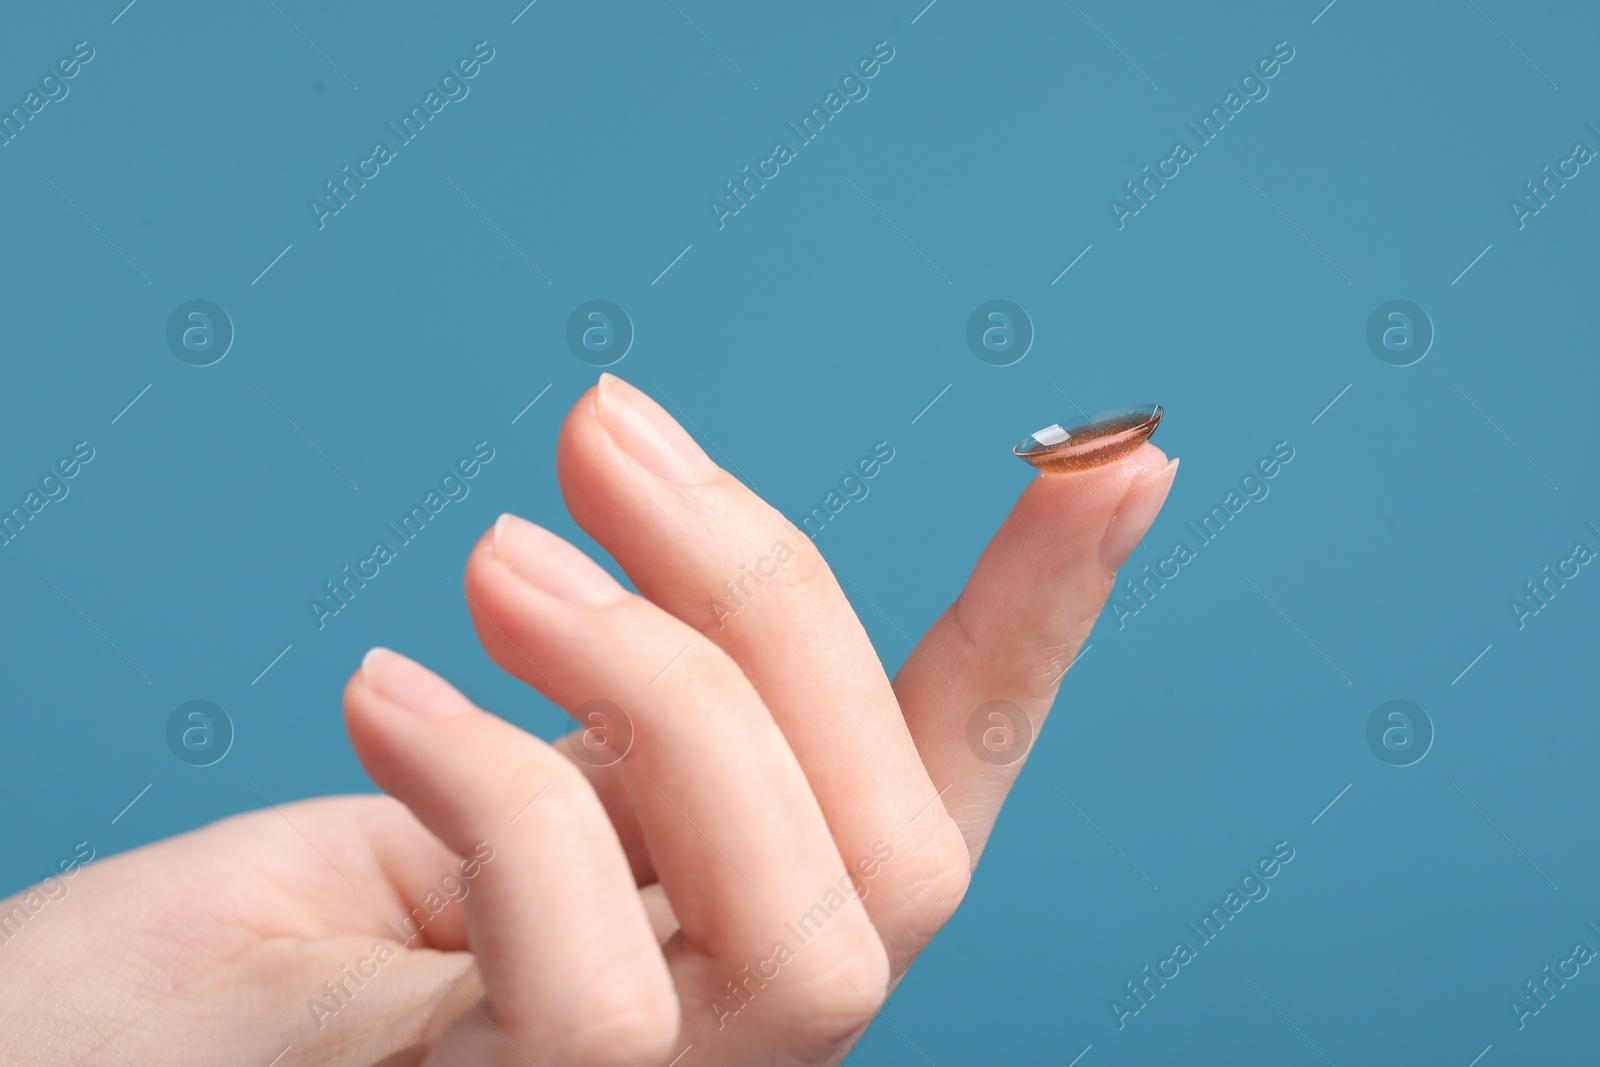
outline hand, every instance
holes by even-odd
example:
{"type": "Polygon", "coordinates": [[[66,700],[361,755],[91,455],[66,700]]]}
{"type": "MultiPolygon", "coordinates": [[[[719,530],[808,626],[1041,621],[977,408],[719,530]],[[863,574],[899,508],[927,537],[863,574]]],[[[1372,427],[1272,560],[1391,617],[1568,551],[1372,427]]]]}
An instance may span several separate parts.
{"type": "Polygon", "coordinates": [[[630,575],[641,595],[630,594],[576,548],[525,520],[504,516],[470,554],[465,587],[481,642],[499,665],[570,711],[598,699],[617,709],[593,731],[550,745],[475,707],[441,678],[400,654],[375,649],[345,689],[347,726],[363,765],[393,798],[327,798],[246,815],[73,872],[64,894],[33,911],[21,894],[0,907],[0,1063],[269,1064],[492,1065],[832,1064],[842,1059],[911,962],[957,907],[1020,762],[982,759],[969,742],[969,722],[987,701],[1012,701],[1037,732],[1116,575],[1163,503],[1176,468],[1150,444],[1108,467],[1035,479],[983,555],[963,593],[922,639],[891,686],[842,589],[807,537],[710,461],[662,408],[609,375],[575,405],[562,431],[558,468],[570,512],[630,575]],[[13,933],[4,918],[19,906],[27,914],[13,933]]]}

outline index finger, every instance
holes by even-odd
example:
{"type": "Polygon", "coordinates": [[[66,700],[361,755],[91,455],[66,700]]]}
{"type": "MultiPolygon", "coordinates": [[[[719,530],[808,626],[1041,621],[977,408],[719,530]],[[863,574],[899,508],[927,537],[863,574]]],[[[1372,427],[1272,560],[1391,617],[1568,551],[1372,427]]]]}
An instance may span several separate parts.
{"type": "Polygon", "coordinates": [[[1043,474],[1030,484],[980,558],[962,593],[921,639],[893,683],[916,746],[945,805],[965,837],[974,867],[1010,788],[1055,699],[1057,689],[1095,623],[1115,582],[1117,570],[1150,528],[1170,489],[1178,463],[1147,442],[1124,458],[1086,470],[1043,474]]]}

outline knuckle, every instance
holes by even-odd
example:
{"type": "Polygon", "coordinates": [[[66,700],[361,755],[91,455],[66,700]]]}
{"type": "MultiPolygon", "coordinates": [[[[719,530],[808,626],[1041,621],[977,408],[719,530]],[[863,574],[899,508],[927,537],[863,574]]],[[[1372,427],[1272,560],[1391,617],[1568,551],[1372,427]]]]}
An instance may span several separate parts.
{"type": "Polygon", "coordinates": [[[540,745],[533,753],[523,753],[506,767],[492,795],[496,810],[519,812],[536,796],[547,793],[540,806],[554,807],[569,802],[587,792],[592,792],[592,787],[583,772],[571,761],[552,748],[540,745]]]}
{"type": "Polygon", "coordinates": [[[797,977],[785,996],[784,1028],[806,1060],[831,1050],[870,1023],[887,998],[890,976],[888,954],[871,923],[863,917],[858,929],[848,933],[848,943],[836,949],[830,958],[819,962],[797,977]]]}
{"type": "Polygon", "coordinates": [[[981,661],[987,651],[987,644],[980,635],[977,622],[972,616],[972,609],[968,606],[967,595],[964,591],[949,607],[941,620],[952,633],[959,657],[964,662],[981,661]]]}
{"type": "Polygon", "coordinates": [[[940,827],[937,843],[931,846],[935,854],[935,862],[942,875],[950,880],[948,884],[961,890],[956,895],[957,904],[963,899],[970,883],[973,866],[969,845],[959,825],[946,815],[936,824],[940,827]]]}
{"type": "Polygon", "coordinates": [[[738,664],[718,646],[697,635],[692,643],[660,678],[658,687],[669,685],[686,699],[701,707],[716,707],[726,703],[730,693],[750,686],[738,664]]]}
{"type": "Polygon", "coordinates": [[[910,900],[924,907],[941,926],[954,912],[964,898],[970,886],[972,871],[971,855],[966,840],[960,829],[952,820],[945,819],[940,822],[937,838],[923,846],[925,851],[919,878],[913,885],[910,900]]]}
{"type": "Polygon", "coordinates": [[[1075,659],[1081,641],[1076,639],[1063,643],[1030,643],[1016,649],[1020,658],[1011,675],[1014,694],[1027,700],[1048,703],[1053,699],[1066,673],[1075,659]]]}
{"type": "Polygon", "coordinates": [[[945,617],[957,645],[960,663],[998,681],[994,696],[1042,702],[1051,701],[1087,634],[1087,628],[1077,628],[1063,640],[1029,639],[998,641],[984,632],[988,629],[976,618],[963,593],[947,611],[945,617]]]}
{"type": "Polygon", "coordinates": [[[832,572],[821,553],[808,537],[795,538],[791,533],[786,533],[775,541],[771,551],[774,556],[779,555],[780,546],[790,557],[772,578],[781,588],[804,589],[814,588],[818,583],[830,583],[833,578],[832,572]]]}
{"type": "Polygon", "coordinates": [[[572,1020],[566,1033],[546,1045],[542,1062],[587,1067],[656,1067],[668,1061],[676,1051],[679,1029],[679,1010],[675,998],[669,995],[626,999],[598,995],[587,1007],[582,1017],[572,1020]]]}
{"type": "Polygon", "coordinates": [[[730,550],[721,562],[720,586],[714,578],[706,577],[706,597],[691,612],[689,622],[714,641],[725,631],[730,619],[747,609],[760,614],[789,611],[792,604],[807,605],[816,599],[819,592],[837,588],[830,568],[811,541],[777,518],[763,525],[760,533],[741,539],[745,546],[742,550],[730,550]]]}
{"type": "Polygon", "coordinates": [[[894,970],[901,973],[952,917],[967,893],[972,880],[972,860],[964,840],[952,822],[950,826],[953,846],[942,841],[930,847],[930,851],[919,865],[909,871],[909,877],[893,887],[894,897],[886,903],[878,921],[885,926],[892,925],[896,932],[894,970]]]}

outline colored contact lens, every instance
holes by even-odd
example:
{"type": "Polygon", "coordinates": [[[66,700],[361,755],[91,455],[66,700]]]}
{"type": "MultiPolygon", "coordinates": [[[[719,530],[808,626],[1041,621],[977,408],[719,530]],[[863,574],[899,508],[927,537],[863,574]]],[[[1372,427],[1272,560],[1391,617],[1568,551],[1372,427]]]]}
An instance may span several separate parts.
{"type": "Polygon", "coordinates": [[[1098,412],[1081,421],[1067,425],[1055,424],[1033,433],[1014,448],[1014,454],[1040,470],[1052,473],[1083,470],[1111,463],[1130,454],[1152,436],[1164,414],[1161,405],[1141,405],[1098,412]]]}

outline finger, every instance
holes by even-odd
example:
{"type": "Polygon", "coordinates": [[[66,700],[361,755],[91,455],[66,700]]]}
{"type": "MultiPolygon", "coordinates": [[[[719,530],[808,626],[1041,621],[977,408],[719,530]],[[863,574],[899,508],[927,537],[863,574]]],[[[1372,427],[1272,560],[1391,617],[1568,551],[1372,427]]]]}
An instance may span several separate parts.
{"type": "Polygon", "coordinates": [[[599,747],[592,743],[593,734],[591,725],[587,724],[559,738],[554,747],[571,761],[586,776],[604,807],[626,855],[636,883],[640,888],[656,884],[657,876],[620,768],[616,764],[623,754],[620,746],[628,739],[616,737],[606,738],[599,747]]]}
{"type": "Polygon", "coordinates": [[[346,721],[358,755],[376,782],[405,804],[460,859],[470,939],[487,991],[487,1007],[467,1013],[439,1042],[430,1064],[515,1063],[526,1057],[553,1064],[626,1064],[659,1062],[676,1043],[679,1010],[672,983],[622,852],[596,797],[576,769],[545,743],[474,707],[443,679],[397,653],[375,648],[346,688],[346,721]]]}
{"type": "MultiPolygon", "coordinates": [[[[290,802],[268,783],[273,805],[114,856],[99,857],[86,842],[29,895],[65,903],[84,922],[46,925],[4,944],[8,972],[45,977],[35,992],[14,990],[7,1017],[50,1019],[64,1003],[115,1005],[113,1041],[137,1063],[170,1062],[151,1049],[169,1050],[173,1036],[156,1026],[164,1004],[175,991],[183,999],[184,1043],[218,1064],[255,1064],[292,1043],[299,1062],[371,1063],[442,1032],[451,1007],[440,994],[450,981],[472,989],[472,962],[460,924],[460,909],[451,902],[423,905],[447,893],[456,860],[400,803],[383,796],[343,796],[290,802]],[[82,967],[83,949],[93,943],[97,966],[82,967]],[[129,974],[172,977],[128,983],[129,974]],[[134,1021],[125,1031],[117,1017],[134,1021]]],[[[50,1026],[24,1034],[7,1028],[0,1063],[101,1063],[113,1053],[95,1031],[75,1023],[43,1052],[50,1026]]],[[[0,915],[11,916],[23,894],[0,904],[0,915]]]]}
{"type": "Polygon", "coordinates": [[[505,515],[474,551],[465,577],[485,647],[497,662],[570,710],[597,698],[610,701],[632,721],[633,742],[619,766],[662,885],[682,930],[673,970],[696,985],[692,996],[720,997],[722,986],[748,964],[770,957],[778,940],[794,941],[788,925],[797,922],[808,937],[785,968],[780,990],[761,1004],[782,1005],[775,1017],[837,1036],[862,1022],[862,1006],[877,1007],[887,980],[887,960],[795,756],[750,683],[731,660],[702,635],[642,598],[629,594],[583,553],[543,528],[505,515]]]}
{"type": "Polygon", "coordinates": [[[1122,564],[1144,536],[1166,499],[1178,466],[1147,443],[1125,459],[1092,470],[1039,476],[1030,484],[984,552],[960,596],[923,637],[893,683],[910,729],[934,782],[944,789],[944,804],[964,833],[974,865],[983,849],[996,816],[1054,700],[1057,688],[1098,618],[1122,564]]]}
{"type": "MultiPolygon", "coordinates": [[[[801,764],[847,865],[876,870],[865,901],[899,972],[952,913],[966,889],[970,868],[962,836],[932,801],[936,793],[904,723],[890,682],[846,595],[808,537],[732,476],[717,468],[664,409],[628,383],[607,374],[570,412],[561,436],[559,467],[564,495],[577,522],[617,560],[645,596],[705,634],[734,659],[759,692],[801,764]]],[[[894,453],[886,445],[861,469],[872,476],[894,453]]]]}

